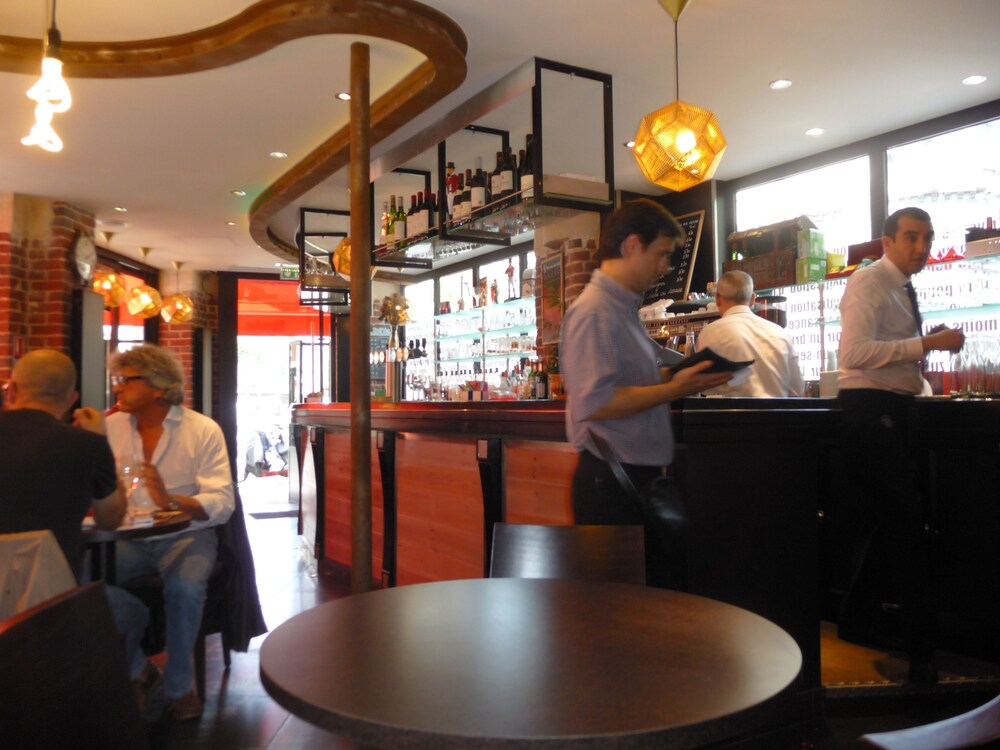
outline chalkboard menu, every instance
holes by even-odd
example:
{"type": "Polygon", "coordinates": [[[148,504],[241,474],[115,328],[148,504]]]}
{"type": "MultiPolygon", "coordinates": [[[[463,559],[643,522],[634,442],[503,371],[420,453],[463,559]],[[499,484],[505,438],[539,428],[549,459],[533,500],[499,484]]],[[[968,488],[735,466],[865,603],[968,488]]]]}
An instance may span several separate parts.
{"type": "Polygon", "coordinates": [[[671,270],[656,281],[644,295],[643,304],[648,305],[665,298],[680,301],[685,299],[688,294],[704,221],[705,210],[695,212],[675,217],[684,228],[686,235],[684,244],[676,249],[671,259],[671,270]]]}

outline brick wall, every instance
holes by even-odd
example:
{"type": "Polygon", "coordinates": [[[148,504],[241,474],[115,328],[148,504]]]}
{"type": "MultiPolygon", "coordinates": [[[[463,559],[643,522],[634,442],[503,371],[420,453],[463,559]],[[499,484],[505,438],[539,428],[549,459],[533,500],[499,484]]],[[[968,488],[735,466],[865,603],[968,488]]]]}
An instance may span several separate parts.
{"type": "Polygon", "coordinates": [[[4,194],[0,196],[0,380],[9,377],[14,361],[15,340],[22,340],[26,349],[51,348],[69,354],[71,346],[72,312],[72,290],[78,282],[70,251],[77,231],[93,232],[93,215],[65,202],[28,196],[4,194]]]}
{"type": "MultiPolygon", "coordinates": [[[[190,407],[194,402],[194,388],[196,377],[196,331],[204,327],[212,332],[212,373],[218,373],[218,299],[209,291],[186,291],[194,303],[195,311],[192,320],[187,323],[160,323],[160,345],[172,352],[182,364],[185,378],[185,405],[190,407]]],[[[218,377],[213,379],[212,404],[212,415],[218,415],[219,408],[218,377]]],[[[206,272],[205,276],[215,276],[206,272]]],[[[211,283],[202,286],[212,287],[211,283]]]]}

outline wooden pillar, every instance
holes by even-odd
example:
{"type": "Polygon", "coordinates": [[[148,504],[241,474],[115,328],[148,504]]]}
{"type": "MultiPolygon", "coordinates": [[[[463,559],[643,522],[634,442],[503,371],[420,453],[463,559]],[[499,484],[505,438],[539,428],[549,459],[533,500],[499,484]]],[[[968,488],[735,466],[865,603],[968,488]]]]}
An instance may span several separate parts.
{"type": "Polygon", "coordinates": [[[351,45],[350,166],[351,303],[350,320],[351,353],[350,360],[351,382],[351,460],[352,593],[362,593],[369,590],[372,584],[372,522],[370,368],[369,360],[371,301],[371,221],[369,200],[370,190],[370,52],[367,44],[356,42],[351,45]]]}

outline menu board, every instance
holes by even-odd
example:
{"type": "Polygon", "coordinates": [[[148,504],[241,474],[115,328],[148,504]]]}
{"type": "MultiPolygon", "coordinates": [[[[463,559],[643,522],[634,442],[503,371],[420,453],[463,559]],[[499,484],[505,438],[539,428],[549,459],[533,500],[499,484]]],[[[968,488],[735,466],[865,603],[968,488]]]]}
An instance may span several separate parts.
{"type": "Polygon", "coordinates": [[[669,272],[658,279],[644,294],[643,304],[648,305],[665,298],[680,301],[687,299],[704,220],[705,210],[695,212],[675,217],[684,228],[686,235],[684,244],[676,248],[670,262],[671,268],[669,272]]]}

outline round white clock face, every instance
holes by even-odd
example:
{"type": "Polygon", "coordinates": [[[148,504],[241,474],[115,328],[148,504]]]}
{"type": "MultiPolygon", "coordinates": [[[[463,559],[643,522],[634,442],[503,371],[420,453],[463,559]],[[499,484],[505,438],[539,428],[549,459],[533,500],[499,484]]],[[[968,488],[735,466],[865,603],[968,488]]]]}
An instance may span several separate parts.
{"type": "Polygon", "coordinates": [[[74,250],[74,258],[79,276],[85,283],[89,283],[93,277],[97,262],[97,252],[93,242],[89,236],[85,234],[81,234],[76,243],[74,250]]]}

